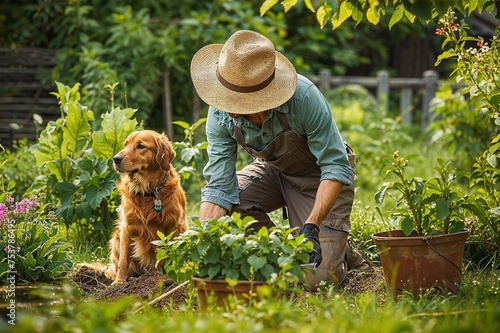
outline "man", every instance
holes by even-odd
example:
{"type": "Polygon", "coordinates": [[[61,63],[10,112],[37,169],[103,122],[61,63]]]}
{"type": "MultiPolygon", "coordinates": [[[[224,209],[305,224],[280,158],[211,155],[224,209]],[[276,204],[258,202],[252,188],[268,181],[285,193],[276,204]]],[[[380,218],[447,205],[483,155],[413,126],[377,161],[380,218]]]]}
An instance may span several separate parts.
{"type": "Polygon", "coordinates": [[[268,213],[286,207],[290,226],[295,228],[314,244],[315,249],[310,261],[317,267],[313,285],[320,282],[341,283],[347,271],[345,258],[351,267],[367,270],[372,267],[357,252],[352,250],[347,242],[354,191],[354,173],[350,165],[345,146],[334,121],[328,103],[314,84],[306,78],[297,74],[293,66],[284,55],[276,51],[272,42],[264,36],[253,31],[243,30],[235,33],[223,44],[214,44],[203,47],[193,57],[191,65],[191,75],[194,86],[201,99],[209,105],[206,127],[209,160],[203,171],[207,182],[201,194],[200,220],[220,217],[236,211],[254,217],[258,222],[257,226],[273,226],[268,213]],[[240,171],[236,172],[237,145],[240,144],[255,160],[240,171]]]}

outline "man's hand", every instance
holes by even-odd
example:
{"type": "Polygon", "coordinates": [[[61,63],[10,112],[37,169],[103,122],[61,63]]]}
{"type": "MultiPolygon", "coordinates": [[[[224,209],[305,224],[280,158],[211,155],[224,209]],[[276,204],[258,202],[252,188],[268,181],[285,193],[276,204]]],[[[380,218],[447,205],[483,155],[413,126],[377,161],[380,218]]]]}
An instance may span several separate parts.
{"type": "Polygon", "coordinates": [[[319,266],[322,260],[322,251],[320,245],[319,236],[319,228],[316,224],[312,223],[305,223],[301,230],[299,234],[304,234],[305,238],[309,240],[313,243],[314,247],[314,251],[310,257],[310,263],[314,263],[314,266],[317,267],[319,266]]]}

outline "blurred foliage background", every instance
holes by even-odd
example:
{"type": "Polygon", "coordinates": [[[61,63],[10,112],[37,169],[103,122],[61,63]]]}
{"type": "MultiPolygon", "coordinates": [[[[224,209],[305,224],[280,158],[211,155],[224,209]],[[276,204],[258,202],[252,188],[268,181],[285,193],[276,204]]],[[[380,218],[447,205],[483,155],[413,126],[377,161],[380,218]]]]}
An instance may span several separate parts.
{"type": "MultiPolygon", "coordinates": [[[[56,51],[56,65],[52,72],[44,76],[42,80],[55,87],[55,80],[71,86],[78,82],[82,84],[82,101],[95,112],[98,126],[100,115],[108,110],[108,92],[102,87],[106,84],[120,83],[116,90],[116,105],[123,107],[132,106],[138,109],[137,116],[147,127],[163,131],[166,127],[162,114],[164,107],[164,79],[167,72],[172,99],[173,119],[195,123],[207,111],[193,92],[189,74],[190,59],[199,48],[209,43],[222,43],[237,29],[250,29],[265,34],[274,42],[278,50],[285,53],[301,74],[317,75],[320,69],[329,69],[333,75],[374,75],[379,69],[388,69],[394,77],[420,77],[425,70],[432,69],[435,58],[440,49],[440,41],[434,37],[435,25],[412,24],[404,18],[389,31],[386,17],[376,26],[364,21],[358,24],[347,21],[335,30],[329,28],[319,29],[315,18],[300,0],[286,16],[278,5],[261,18],[258,14],[261,1],[209,0],[186,0],[182,1],[160,0],[72,0],[68,1],[56,0],[33,1],[29,0],[9,1],[0,3],[0,46],[4,48],[23,48],[32,47],[49,48],[56,51]]],[[[443,78],[450,74],[445,64],[438,69],[443,78]]],[[[182,138],[182,133],[178,127],[175,135],[182,138]]]]}

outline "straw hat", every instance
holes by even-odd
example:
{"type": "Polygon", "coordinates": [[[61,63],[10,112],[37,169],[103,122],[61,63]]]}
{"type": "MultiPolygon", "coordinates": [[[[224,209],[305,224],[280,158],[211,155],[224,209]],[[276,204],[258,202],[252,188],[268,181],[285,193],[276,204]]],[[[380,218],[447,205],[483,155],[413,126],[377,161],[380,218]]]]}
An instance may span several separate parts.
{"type": "Polygon", "coordinates": [[[273,43],[263,35],[252,31],[243,30],[235,33],[223,44],[211,44],[200,49],[194,56],[191,63],[191,76],[195,89],[203,101],[221,111],[239,114],[249,114],[264,111],[281,105],[291,98],[297,87],[297,75],[293,66],[285,56],[275,50],[273,43]]]}

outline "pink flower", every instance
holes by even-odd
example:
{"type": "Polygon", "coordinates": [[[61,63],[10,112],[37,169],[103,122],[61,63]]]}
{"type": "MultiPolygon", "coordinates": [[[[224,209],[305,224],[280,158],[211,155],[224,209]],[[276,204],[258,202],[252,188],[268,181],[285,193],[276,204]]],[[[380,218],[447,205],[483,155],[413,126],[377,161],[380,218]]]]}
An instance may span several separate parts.
{"type": "Polygon", "coordinates": [[[19,202],[16,203],[15,211],[18,213],[22,213],[24,214],[28,212],[31,208],[39,205],[37,202],[28,200],[29,199],[24,199],[19,202]]]}
{"type": "Polygon", "coordinates": [[[7,207],[4,203],[0,203],[0,221],[4,220],[5,217],[7,213],[7,207]]]}

